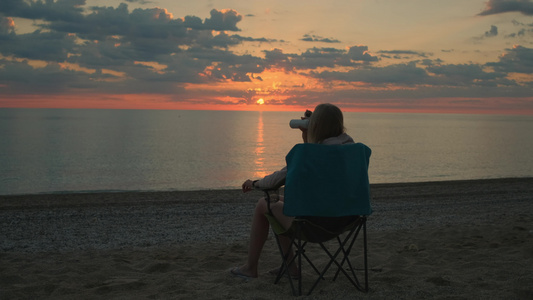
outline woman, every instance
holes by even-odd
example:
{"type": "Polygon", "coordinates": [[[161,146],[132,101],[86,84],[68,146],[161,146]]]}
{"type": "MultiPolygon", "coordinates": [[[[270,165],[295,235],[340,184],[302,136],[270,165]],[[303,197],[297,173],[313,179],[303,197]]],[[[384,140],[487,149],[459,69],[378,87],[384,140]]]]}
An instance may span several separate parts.
{"type": "MultiPolygon", "coordinates": [[[[345,129],[343,123],[343,115],[340,109],[334,105],[330,104],[319,104],[314,111],[309,119],[309,124],[308,129],[301,128],[304,143],[333,144],[345,144],[354,143],[353,139],[345,133],[345,129]]],[[[250,278],[258,278],[258,263],[261,252],[269,232],[269,223],[264,214],[268,211],[267,203],[263,197],[257,203],[254,211],[251,229],[249,249],[247,262],[243,265],[230,270],[231,274],[241,277],[250,278]]],[[[256,181],[247,180],[243,183],[242,188],[243,192],[248,192],[254,189],[273,189],[278,188],[284,184],[288,168],[284,167],[283,169],[256,181]]],[[[283,197],[280,196],[279,201],[270,205],[273,214],[276,218],[285,228],[289,228],[294,218],[283,215],[283,197]]],[[[285,253],[290,250],[290,241],[287,237],[280,236],[280,242],[285,253]]],[[[289,271],[293,275],[297,274],[297,270],[296,265],[292,264],[289,271]]],[[[289,258],[293,255],[291,250],[289,258]]],[[[272,271],[274,274],[277,270],[272,271]]]]}

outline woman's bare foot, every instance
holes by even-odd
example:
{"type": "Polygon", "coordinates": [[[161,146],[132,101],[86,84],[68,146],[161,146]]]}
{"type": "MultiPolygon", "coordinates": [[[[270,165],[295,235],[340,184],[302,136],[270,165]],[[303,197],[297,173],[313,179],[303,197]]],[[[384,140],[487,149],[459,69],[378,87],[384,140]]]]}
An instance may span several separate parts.
{"type": "Polygon", "coordinates": [[[231,274],[238,277],[247,278],[258,278],[257,271],[255,271],[255,272],[251,270],[245,265],[244,266],[232,268],[230,271],[231,274]]]}

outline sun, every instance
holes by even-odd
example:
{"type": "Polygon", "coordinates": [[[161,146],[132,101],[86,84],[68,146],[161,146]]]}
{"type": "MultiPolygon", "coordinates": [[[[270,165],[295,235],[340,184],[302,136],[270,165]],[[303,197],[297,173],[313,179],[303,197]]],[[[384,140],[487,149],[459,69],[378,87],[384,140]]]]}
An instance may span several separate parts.
{"type": "Polygon", "coordinates": [[[264,99],[262,98],[259,99],[255,102],[260,105],[264,104],[264,99]]]}

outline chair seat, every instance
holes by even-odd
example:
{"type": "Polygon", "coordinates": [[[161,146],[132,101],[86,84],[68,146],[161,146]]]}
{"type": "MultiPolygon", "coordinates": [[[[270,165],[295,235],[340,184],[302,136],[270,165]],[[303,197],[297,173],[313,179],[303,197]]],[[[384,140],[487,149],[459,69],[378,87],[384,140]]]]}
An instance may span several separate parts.
{"type": "Polygon", "coordinates": [[[359,216],[350,216],[349,219],[345,217],[324,218],[328,224],[332,224],[337,219],[341,225],[337,229],[329,228],[323,228],[327,226],[321,226],[320,221],[320,217],[309,217],[295,218],[291,227],[286,229],[281,225],[275,217],[268,213],[264,214],[269,222],[274,233],[278,235],[298,238],[304,241],[314,243],[325,242],[335,238],[340,234],[349,230],[360,223],[360,219],[359,216]],[[296,224],[300,227],[298,232],[296,224]]]}

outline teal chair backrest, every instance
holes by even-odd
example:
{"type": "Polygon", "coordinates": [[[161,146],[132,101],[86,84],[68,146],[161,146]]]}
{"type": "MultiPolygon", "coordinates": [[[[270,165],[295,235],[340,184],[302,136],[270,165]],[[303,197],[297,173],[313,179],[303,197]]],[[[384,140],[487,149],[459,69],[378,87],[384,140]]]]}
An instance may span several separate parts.
{"type": "Polygon", "coordinates": [[[372,211],[370,200],[370,189],[368,171],[371,149],[362,143],[339,145],[306,144],[296,144],[286,156],[287,172],[284,195],[285,199],[284,214],[288,216],[312,216],[335,217],[354,215],[370,215],[372,211]]]}

